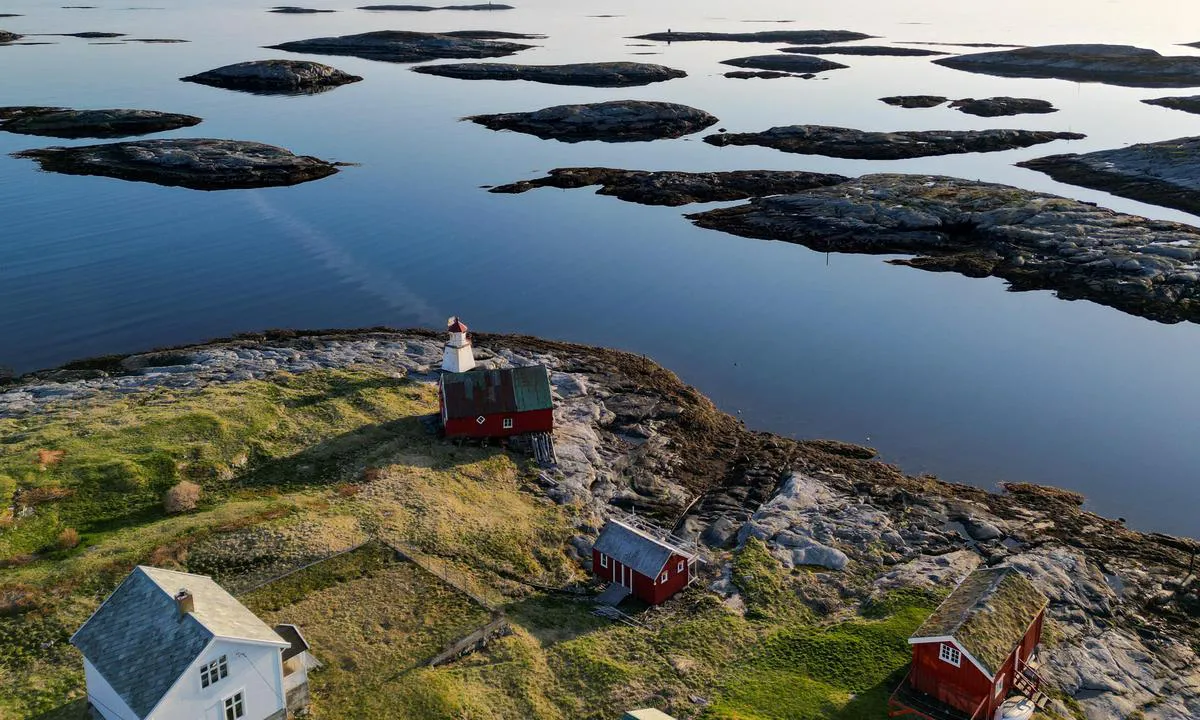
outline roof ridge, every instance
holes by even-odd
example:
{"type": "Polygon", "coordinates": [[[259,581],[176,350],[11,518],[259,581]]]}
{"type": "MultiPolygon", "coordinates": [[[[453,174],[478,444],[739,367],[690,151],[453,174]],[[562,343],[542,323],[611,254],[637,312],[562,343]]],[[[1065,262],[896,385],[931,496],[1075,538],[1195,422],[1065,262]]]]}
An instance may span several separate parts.
{"type": "Polygon", "coordinates": [[[673,552],[692,557],[692,553],[679,546],[668,541],[669,539],[663,539],[656,537],[645,531],[618,518],[611,518],[610,521],[616,523],[642,537],[656,543],[673,552]]]}

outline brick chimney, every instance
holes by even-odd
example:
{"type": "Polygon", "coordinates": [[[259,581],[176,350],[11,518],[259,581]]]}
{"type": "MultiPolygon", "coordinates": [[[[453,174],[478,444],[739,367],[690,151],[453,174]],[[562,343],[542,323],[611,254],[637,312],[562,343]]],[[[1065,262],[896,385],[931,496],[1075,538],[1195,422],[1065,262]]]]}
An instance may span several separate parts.
{"type": "Polygon", "coordinates": [[[194,612],[194,598],[190,591],[185,588],[181,588],[174,597],[178,608],[179,616],[182,620],[188,614],[194,612]]]}

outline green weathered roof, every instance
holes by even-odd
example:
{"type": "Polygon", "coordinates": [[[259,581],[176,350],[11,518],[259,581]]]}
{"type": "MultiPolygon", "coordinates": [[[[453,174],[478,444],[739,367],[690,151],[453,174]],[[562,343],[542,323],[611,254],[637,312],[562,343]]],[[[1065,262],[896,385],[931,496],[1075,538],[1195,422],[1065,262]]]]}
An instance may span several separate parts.
{"type": "Polygon", "coordinates": [[[976,570],[965,578],[913,635],[911,640],[942,637],[952,637],[993,676],[1021,641],[1037,616],[1048,604],[1047,598],[1027,579],[1011,566],[976,570]]]}
{"type": "Polygon", "coordinates": [[[543,366],[529,366],[497,370],[476,370],[460,373],[449,373],[442,376],[443,392],[449,418],[471,417],[499,413],[552,409],[553,405],[548,370],[543,366]]]}

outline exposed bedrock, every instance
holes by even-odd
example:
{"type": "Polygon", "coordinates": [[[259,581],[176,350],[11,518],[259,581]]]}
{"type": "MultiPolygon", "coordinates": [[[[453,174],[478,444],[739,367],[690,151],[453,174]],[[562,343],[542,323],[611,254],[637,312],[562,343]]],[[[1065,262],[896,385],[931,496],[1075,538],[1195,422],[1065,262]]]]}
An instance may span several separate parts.
{"type": "Polygon", "coordinates": [[[950,54],[946,52],[924,49],[893,46],[835,45],[827,46],[798,46],[781,48],[779,52],[815,55],[883,56],[911,57],[934,56],[941,56],[950,54]]]}
{"type": "Polygon", "coordinates": [[[310,61],[273,59],[238,63],[225,66],[179,79],[185,81],[228,89],[268,94],[316,93],[325,91],[342,85],[361,81],[362,77],[349,74],[330,66],[310,61]]]}
{"type": "Polygon", "coordinates": [[[1141,100],[1143,103],[1186,112],[1196,114],[1200,114],[1200,95],[1188,96],[1167,97],[1141,100]]]}
{"type": "Polygon", "coordinates": [[[1043,172],[1061,182],[1102,190],[1131,199],[1200,214],[1200,137],[1186,137],[1171,140],[1133,145],[1122,148],[1082,154],[1062,154],[1028,160],[1017,165],[1043,172]]]}
{"type": "Polygon", "coordinates": [[[851,31],[835,30],[803,30],[799,31],[769,31],[745,33],[698,32],[667,31],[634,36],[630,39],[638,39],[671,42],[710,41],[733,42],[774,43],[809,44],[819,45],[869,39],[873,36],[851,31]]]}
{"type": "Polygon", "coordinates": [[[466,119],[494,130],[510,130],[534,135],[541,138],[572,142],[595,140],[613,142],[646,141],[668,138],[676,138],[697,132],[718,123],[718,119],[706,112],[680,104],[661,102],[626,100],[589,104],[555,106],[536,111],[473,116],[466,119]]]}
{"type": "Polygon", "coordinates": [[[1086,136],[1077,133],[1002,129],[877,132],[829,126],[796,125],[776,127],[759,133],[727,133],[705,136],[704,141],[715,146],[744,145],[768,147],[787,152],[853,159],[891,160],[975,152],[993,152],[1028,147],[1061,139],[1081,139],[1086,136]]]}
{"type": "Polygon", "coordinates": [[[329,176],[338,172],[338,164],[307,156],[298,156],[282,148],[254,142],[212,139],[163,139],[71,147],[54,147],[14,153],[15,157],[33,159],[46,171],[74,175],[93,175],[202,190],[219,190],[293,185],[329,176]]]}
{"type": "Polygon", "coordinates": [[[921,95],[912,95],[908,96],[892,96],[880,98],[880,101],[890,105],[910,109],[925,109],[935,107],[946,103],[949,99],[943,96],[921,95]]]}
{"type": "Polygon", "coordinates": [[[473,80],[524,80],[548,84],[599,87],[627,87],[647,85],[687,76],[686,72],[655,64],[628,62],[599,62],[556,65],[526,65],[499,63],[461,63],[426,65],[411,68],[415,72],[446,77],[473,80]]]}
{"type": "Polygon", "coordinates": [[[1200,321],[1200,228],[1124,214],[1074,200],[1000,185],[939,176],[879,174],[788,195],[756,199],[746,204],[688,216],[699,226],[737,235],[797,243],[818,251],[910,255],[914,257],[893,262],[926,270],[955,272],[972,277],[998,277],[1008,280],[1013,290],[1053,290],[1063,299],[1084,299],[1162,322],[1200,321]]]}
{"type": "Polygon", "coordinates": [[[1183,87],[1200,86],[1200,56],[1164,56],[1154,50],[1122,45],[1084,44],[1066,44],[1032,47],[961,55],[933,60],[936,64],[977,73],[1010,77],[1051,78],[1137,87],[1183,87]]]}
{"type": "Polygon", "coordinates": [[[1004,96],[978,99],[970,98],[955,100],[949,106],[967,114],[983,117],[1013,116],[1023,114],[1044,114],[1053,113],[1059,111],[1049,102],[1044,100],[1029,98],[1019,98],[1004,96]]]}
{"type": "Polygon", "coordinates": [[[511,42],[507,39],[532,39],[539,36],[487,31],[465,31],[445,33],[428,33],[404,31],[376,31],[360,34],[293,41],[267,47],[291,52],[354,57],[397,63],[420,62],[437,59],[477,59],[509,56],[534,46],[511,42]]]}
{"type": "Polygon", "coordinates": [[[761,70],[794,73],[817,73],[830,70],[843,69],[849,66],[821,58],[803,55],[795,55],[776,54],[745,57],[721,61],[724,65],[761,70]]]}
{"type": "Polygon", "coordinates": [[[613,196],[626,201],[649,205],[677,206],[691,203],[739,200],[770,195],[791,193],[816,187],[838,184],[849,179],[838,175],[797,171],[732,171],[700,173],[663,171],[657,172],[594,168],[563,168],[551,170],[548,176],[495,187],[489,192],[515,194],[543,187],[570,189],[599,185],[597,194],[613,196]]]}
{"type": "Polygon", "coordinates": [[[515,9],[510,5],[495,3],[485,3],[481,4],[466,4],[441,6],[390,4],[363,6],[359,7],[360,10],[375,11],[421,12],[429,12],[441,10],[456,11],[494,11],[515,9]]]}
{"type": "Polygon", "coordinates": [[[194,126],[202,122],[201,118],[189,115],[147,110],[127,109],[111,109],[81,110],[53,107],[1,107],[0,112],[0,130],[13,133],[70,139],[81,138],[115,138],[136,136],[194,126]]]}

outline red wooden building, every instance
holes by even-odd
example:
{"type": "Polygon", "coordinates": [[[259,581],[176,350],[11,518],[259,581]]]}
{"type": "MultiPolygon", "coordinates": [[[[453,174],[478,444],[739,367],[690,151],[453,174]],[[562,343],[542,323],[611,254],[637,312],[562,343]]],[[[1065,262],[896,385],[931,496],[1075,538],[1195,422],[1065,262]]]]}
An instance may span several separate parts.
{"type": "Polygon", "coordinates": [[[1047,699],[1041,690],[1043,682],[1035,667],[1048,599],[1013,567],[979,569],[967,576],[909,640],[913,654],[911,670],[889,702],[891,716],[911,714],[933,720],[991,720],[1011,692],[1024,695],[1040,708],[1047,699]]]}
{"type": "Polygon", "coordinates": [[[440,376],[439,387],[441,418],[447,437],[493,438],[535,433],[550,433],[553,428],[553,405],[548,370],[543,365],[495,370],[475,370],[458,373],[444,373],[440,376]]]}
{"type": "Polygon", "coordinates": [[[629,518],[628,520],[608,520],[593,547],[593,572],[599,578],[626,589],[628,593],[650,604],[660,604],[688,585],[696,576],[696,564],[699,559],[698,553],[686,543],[674,540],[664,532],[644,522],[629,518]]]}

